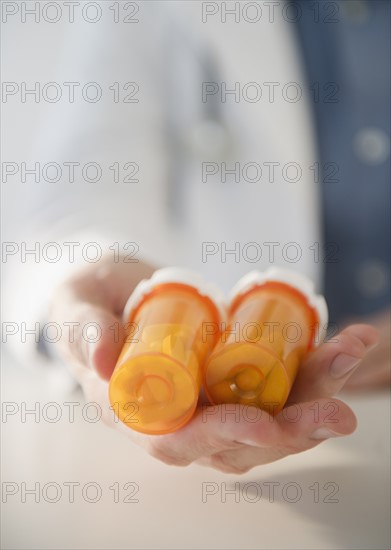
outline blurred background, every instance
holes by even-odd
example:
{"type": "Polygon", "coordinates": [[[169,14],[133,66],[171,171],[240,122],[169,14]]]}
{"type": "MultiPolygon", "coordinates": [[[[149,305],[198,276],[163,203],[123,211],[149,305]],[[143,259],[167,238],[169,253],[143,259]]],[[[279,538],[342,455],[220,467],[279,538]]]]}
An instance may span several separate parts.
{"type": "Polygon", "coordinates": [[[54,369],[42,352],[41,330],[53,288],[78,269],[93,264],[100,255],[130,254],[131,259],[147,260],[157,266],[181,265],[198,270],[228,291],[242,274],[274,264],[299,271],[311,277],[328,300],[332,324],[341,327],[352,319],[375,324],[384,336],[376,362],[383,382],[389,363],[389,310],[390,288],[389,240],[390,110],[390,2],[384,1],[207,2],[194,1],[2,2],[2,139],[3,343],[3,548],[389,548],[389,393],[348,396],[348,402],[357,411],[360,429],[351,437],[236,478],[192,466],[186,470],[172,469],[153,460],[125,439],[88,417],[82,394],[63,369],[54,369]],[[270,482],[277,482],[275,500],[269,498],[270,482]],[[72,422],[68,403],[76,404],[72,422]],[[67,483],[75,483],[73,500],[67,483]]]}

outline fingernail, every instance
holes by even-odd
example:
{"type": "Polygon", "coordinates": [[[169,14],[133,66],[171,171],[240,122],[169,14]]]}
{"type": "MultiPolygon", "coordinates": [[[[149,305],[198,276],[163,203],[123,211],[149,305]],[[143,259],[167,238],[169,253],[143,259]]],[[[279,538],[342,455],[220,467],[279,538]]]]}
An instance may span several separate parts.
{"type": "Polygon", "coordinates": [[[376,348],[377,346],[378,348],[379,342],[375,342],[375,343],[370,345],[366,347],[366,351],[368,352],[376,348]]]}
{"type": "Polygon", "coordinates": [[[341,378],[347,374],[352,370],[360,363],[361,359],[356,357],[340,353],[342,354],[337,355],[330,367],[330,373],[333,377],[337,378],[341,378]]]}
{"type": "Polygon", "coordinates": [[[329,429],[324,427],[319,427],[321,428],[317,428],[310,436],[310,439],[321,440],[330,438],[335,437],[341,436],[344,434],[340,434],[329,429]]]}
{"type": "Polygon", "coordinates": [[[240,441],[237,441],[238,443],[249,446],[254,447],[258,447],[262,446],[258,443],[252,440],[248,439],[240,439],[240,441]]]}

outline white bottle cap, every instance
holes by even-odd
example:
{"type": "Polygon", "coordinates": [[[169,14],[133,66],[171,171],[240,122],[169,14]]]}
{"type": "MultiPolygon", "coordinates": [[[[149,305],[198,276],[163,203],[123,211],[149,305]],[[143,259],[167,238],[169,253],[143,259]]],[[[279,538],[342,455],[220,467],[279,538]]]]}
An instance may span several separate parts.
{"type": "Polygon", "coordinates": [[[150,279],[141,280],[130,296],[125,306],[123,314],[123,322],[128,322],[133,312],[138,306],[144,297],[150,293],[157,285],[168,283],[177,283],[187,285],[196,289],[200,295],[208,297],[215,306],[220,318],[219,322],[226,318],[227,307],[225,298],[219,288],[214,284],[206,281],[197,273],[187,269],[178,267],[169,267],[156,270],[150,279]]]}
{"type": "Polygon", "coordinates": [[[229,295],[230,303],[237,297],[256,287],[271,281],[280,282],[288,285],[302,293],[307,299],[310,306],[314,308],[318,316],[319,326],[319,336],[313,344],[316,346],[323,342],[327,332],[328,314],[328,310],[326,302],[323,296],[315,294],[314,284],[308,277],[296,272],[276,267],[272,267],[263,272],[254,270],[242,277],[232,289],[229,295]]]}

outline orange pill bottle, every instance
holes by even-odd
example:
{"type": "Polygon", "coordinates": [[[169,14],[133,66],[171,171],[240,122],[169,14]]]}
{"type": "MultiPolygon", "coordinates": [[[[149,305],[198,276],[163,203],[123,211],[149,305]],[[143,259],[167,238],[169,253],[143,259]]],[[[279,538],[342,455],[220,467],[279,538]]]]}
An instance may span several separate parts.
{"type": "Polygon", "coordinates": [[[300,365],[306,354],[324,339],[328,317],[327,305],[323,297],[315,294],[312,282],[298,273],[277,268],[271,268],[263,273],[253,271],[241,279],[231,292],[227,329],[222,332],[220,340],[204,367],[204,384],[206,393],[211,403],[237,403],[259,407],[274,415],[280,412],[286,402],[300,365]]]}
{"type": "Polygon", "coordinates": [[[163,434],[175,431],[187,423],[195,413],[202,379],[202,368],[207,358],[220,336],[217,329],[211,335],[204,330],[206,326],[220,327],[225,314],[225,306],[219,290],[191,271],[177,268],[165,268],[155,272],[151,279],[141,281],[130,297],[124,311],[124,321],[127,326],[128,335],[109,384],[109,397],[112,407],[119,419],[132,429],[149,434],[163,434]]]}

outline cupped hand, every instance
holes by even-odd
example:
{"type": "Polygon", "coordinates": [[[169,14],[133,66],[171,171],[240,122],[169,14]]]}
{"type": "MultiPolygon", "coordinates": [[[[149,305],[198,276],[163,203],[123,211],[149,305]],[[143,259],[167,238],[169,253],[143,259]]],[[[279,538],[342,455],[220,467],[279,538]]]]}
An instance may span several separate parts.
{"type": "Polygon", "coordinates": [[[344,386],[368,352],[378,343],[377,331],[369,325],[351,325],[309,354],[301,366],[286,406],[275,418],[257,408],[240,405],[218,405],[200,404],[194,417],[186,426],[171,434],[150,436],[130,430],[115,417],[108,400],[108,384],[126,335],[121,322],[122,311],[131,292],[141,279],[150,277],[154,269],[145,263],[114,263],[110,257],[79,273],[58,288],[52,299],[51,320],[60,323],[76,323],[72,339],[64,337],[58,344],[58,350],[83,388],[87,401],[98,403],[102,410],[102,417],[106,423],[123,432],[153,456],[167,464],[182,466],[195,462],[229,473],[243,473],[256,466],[311,449],[328,438],[349,435],[355,430],[356,420],[353,411],[335,396],[344,386]],[[101,335],[95,342],[87,337],[83,328],[93,322],[100,327],[101,335]]]}

